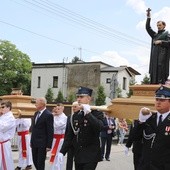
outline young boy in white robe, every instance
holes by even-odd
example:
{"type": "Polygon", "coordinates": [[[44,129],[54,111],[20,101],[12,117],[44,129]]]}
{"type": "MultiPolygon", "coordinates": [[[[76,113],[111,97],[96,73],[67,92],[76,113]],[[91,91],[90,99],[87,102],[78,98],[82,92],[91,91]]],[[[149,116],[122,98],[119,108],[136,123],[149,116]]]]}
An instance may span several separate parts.
{"type": "Polygon", "coordinates": [[[11,113],[12,105],[10,101],[3,101],[2,100],[0,108],[1,106],[0,127],[0,170],[12,170],[14,169],[14,165],[12,156],[11,141],[10,141],[14,136],[16,128],[16,124],[15,119],[12,112],[11,113]]]}
{"type": "Polygon", "coordinates": [[[31,124],[31,119],[29,118],[21,118],[21,115],[20,117],[16,119],[16,124],[17,138],[19,153],[18,166],[14,169],[17,170],[21,170],[23,167],[26,170],[32,169],[32,163],[33,165],[32,157],[32,153],[30,145],[30,136],[29,132],[31,124]]]}
{"type": "Polygon", "coordinates": [[[62,162],[57,162],[58,158],[57,160],[57,155],[60,150],[64,140],[65,128],[66,130],[67,117],[64,113],[63,110],[64,112],[64,105],[60,103],[59,102],[56,106],[56,108],[55,106],[53,110],[54,120],[54,135],[52,148],[51,152],[50,163],[52,163],[51,170],[61,170],[63,169],[63,165],[64,161],[62,162]]]}

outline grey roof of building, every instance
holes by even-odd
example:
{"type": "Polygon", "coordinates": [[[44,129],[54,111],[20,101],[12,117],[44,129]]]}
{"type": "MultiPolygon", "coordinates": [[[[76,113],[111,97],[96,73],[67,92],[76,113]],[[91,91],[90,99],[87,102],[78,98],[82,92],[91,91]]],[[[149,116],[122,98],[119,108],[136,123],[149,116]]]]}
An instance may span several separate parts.
{"type": "Polygon", "coordinates": [[[130,75],[133,74],[138,75],[142,75],[140,73],[131,67],[123,66],[119,66],[121,67],[107,67],[101,68],[101,72],[116,72],[121,71],[125,69],[127,70],[127,71],[130,75]]]}

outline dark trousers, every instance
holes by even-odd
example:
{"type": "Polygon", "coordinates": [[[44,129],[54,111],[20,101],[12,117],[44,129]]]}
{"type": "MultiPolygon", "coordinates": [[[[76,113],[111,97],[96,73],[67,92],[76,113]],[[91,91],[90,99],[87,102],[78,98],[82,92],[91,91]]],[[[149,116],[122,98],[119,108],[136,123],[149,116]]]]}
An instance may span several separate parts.
{"type": "Polygon", "coordinates": [[[133,153],[133,160],[134,166],[134,170],[137,170],[141,162],[142,154],[140,153],[133,153]]]}
{"type": "Polygon", "coordinates": [[[160,165],[158,165],[157,161],[156,163],[152,163],[148,162],[146,163],[141,163],[141,166],[140,164],[137,170],[170,170],[170,163],[164,163],[160,165]]]}
{"type": "Polygon", "coordinates": [[[69,149],[67,153],[67,159],[66,166],[66,170],[72,170],[73,168],[73,164],[74,152],[73,148],[74,150],[74,148],[73,147],[69,149]]]}
{"type": "Polygon", "coordinates": [[[95,170],[97,166],[97,162],[91,162],[89,163],[79,163],[81,164],[75,163],[75,170],[95,170]]]}
{"type": "Polygon", "coordinates": [[[35,166],[36,170],[45,170],[45,166],[46,152],[46,148],[42,147],[32,147],[32,154],[34,166],[35,166]]]}
{"type": "Polygon", "coordinates": [[[104,158],[108,159],[110,156],[112,141],[112,134],[108,134],[107,137],[101,137],[101,144],[102,144],[101,148],[101,152],[102,156],[101,154],[102,160],[104,158]],[[106,154],[105,151],[105,147],[106,149],[106,154]]]}

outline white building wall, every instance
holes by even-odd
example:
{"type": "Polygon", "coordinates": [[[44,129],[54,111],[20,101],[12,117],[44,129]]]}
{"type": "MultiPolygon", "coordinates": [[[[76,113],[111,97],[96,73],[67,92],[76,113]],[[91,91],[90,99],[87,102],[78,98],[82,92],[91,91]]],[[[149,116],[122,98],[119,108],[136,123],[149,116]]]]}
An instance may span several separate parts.
{"type": "Polygon", "coordinates": [[[110,83],[107,83],[106,80],[110,78],[111,81],[113,74],[113,72],[101,72],[101,81],[100,81],[102,86],[103,86],[105,91],[104,91],[107,97],[110,97],[110,83]]]}
{"type": "Polygon", "coordinates": [[[112,80],[113,74],[116,74],[116,77],[118,82],[118,86],[122,91],[122,97],[127,97],[127,93],[129,92],[129,83],[131,78],[127,72],[126,70],[122,70],[122,71],[117,72],[119,73],[111,72],[101,72],[101,85],[104,87],[106,96],[109,97],[110,97],[111,87],[110,88],[111,84],[110,83],[106,83],[106,79],[109,78],[112,80]],[[123,90],[123,77],[127,78],[126,79],[126,90],[123,90]]]}
{"type": "Polygon", "coordinates": [[[122,97],[127,97],[127,93],[129,92],[129,83],[131,78],[129,74],[128,74],[126,70],[121,70],[123,71],[119,71],[117,79],[118,81],[118,88],[119,86],[122,91],[121,93],[122,95],[122,97]],[[126,79],[126,88],[124,91],[123,86],[123,77],[127,78],[126,79]]]}
{"type": "Polygon", "coordinates": [[[56,98],[58,94],[58,92],[60,89],[63,94],[64,95],[66,91],[66,73],[67,75],[66,68],[64,67],[55,68],[57,67],[53,68],[36,68],[32,69],[32,73],[31,90],[31,96],[34,97],[45,97],[46,94],[49,87],[53,89],[52,90],[54,94],[54,98],[56,98]],[[53,78],[54,76],[58,76],[58,88],[53,88],[53,78]],[[38,77],[42,77],[41,78],[40,88],[38,88],[38,77]]]}

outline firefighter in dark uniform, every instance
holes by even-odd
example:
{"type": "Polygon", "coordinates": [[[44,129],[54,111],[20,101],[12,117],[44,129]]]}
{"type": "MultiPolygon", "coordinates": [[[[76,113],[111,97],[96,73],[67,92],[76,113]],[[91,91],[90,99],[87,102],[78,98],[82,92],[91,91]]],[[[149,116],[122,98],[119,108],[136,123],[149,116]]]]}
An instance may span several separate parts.
{"type": "Polygon", "coordinates": [[[100,142],[99,138],[100,132],[103,126],[103,113],[99,111],[95,110],[91,110],[89,104],[91,100],[92,91],[93,90],[85,87],[80,87],[76,95],[77,96],[77,100],[80,105],[80,111],[76,112],[75,113],[71,115],[67,133],[65,136],[64,142],[59,154],[58,159],[60,161],[62,161],[62,156],[66,154],[69,149],[69,148],[73,146],[74,150],[74,154],[75,168],[77,170],[95,170],[99,161],[101,161],[101,153],[100,142]]]}
{"type": "Polygon", "coordinates": [[[166,86],[162,86],[156,91],[155,96],[155,103],[156,113],[151,113],[148,108],[142,108],[139,114],[139,123],[137,127],[136,125],[135,132],[136,138],[144,137],[143,138],[143,144],[142,161],[140,167],[139,165],[139,170],[170,170],[170,87],[166,86]]]}
{"type": "Polygon", "coordinates": [[[133,160],[134,168],[134,170],[137,170],[139,165],[140,165],[141,157],[142,159],[142,151],[143,143],[142,139],[134,141],[133,138],[134,140],[134,136],[135,134],[133,133],[133,129],[138,125],[139,121],[140,120],[134,120],[131,125],[129,134],[125,147],[125,155],[128,155],[129,151],[129,149],[132,145],[133,160]]]}

